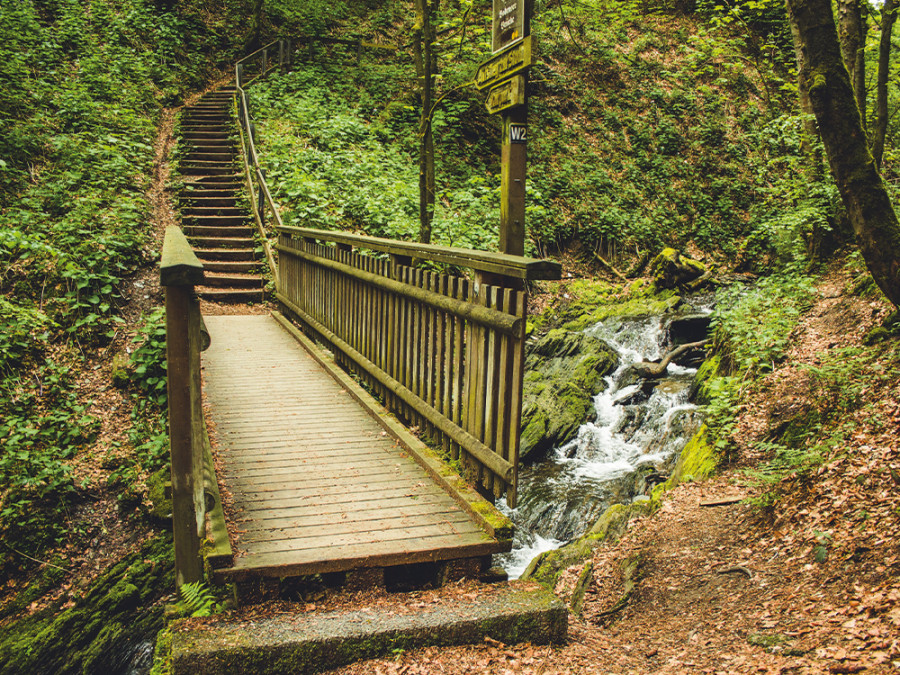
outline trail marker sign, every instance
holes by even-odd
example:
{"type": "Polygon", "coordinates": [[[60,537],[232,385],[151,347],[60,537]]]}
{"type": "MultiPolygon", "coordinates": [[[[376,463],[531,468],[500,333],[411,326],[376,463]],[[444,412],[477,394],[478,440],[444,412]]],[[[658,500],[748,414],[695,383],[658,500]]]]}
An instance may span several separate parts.
{"type": "Polygon", "coordinates": [[[513,107],[524,104],[525,100],[525,79],[523,75],[517,75],[504,81],[490,91],[486,104],[487,110],[489,114],[495,114],[513,107]]]}
{"type": "Polygon", "coordinates": [[[475,84],[478,89],[482,90],[499,83],[517,73],[528,68],[532,65],[532,48],[531,36],[527,36],[513,46],[480,65],[475,73],[475,84]]]}
{"type": "Polygon", "coordinates": [[[495,54],[526,36],[526,0],[493,0],[492,43],[492,50],[495,54]]]}

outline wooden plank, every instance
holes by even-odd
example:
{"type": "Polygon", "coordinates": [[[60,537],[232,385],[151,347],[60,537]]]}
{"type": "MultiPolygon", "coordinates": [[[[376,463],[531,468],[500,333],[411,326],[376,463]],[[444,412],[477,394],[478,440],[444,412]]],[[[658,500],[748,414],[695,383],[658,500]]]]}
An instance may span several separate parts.
{"type": "Polygon", "coordinates": [[[456,510],[447,512],[430,512],[423,514],[402,515],[398,514],[382,514],[382,518],[360,519],[320,518],[318,522],[296,526],[281,525],[276,527],[269,521],[264,528],[248,527],[246,533],[242,533],[238,541],[238,546],[253,544],[256,551],[256,544],[265,544],[268,550],[297,550],[305,548],[304,544],[309,540],[321,540],[323,536],[332,538],[332,545],[337,546],[342,545],[339,538],[374,534],[380,541],[384,533],[394,530],[404,530],[412,537],[418,532],[438,532],[442,533],[469,532],[481,533],[464,512],[456,510]]]}
{"type": "Polygon", "coordinates": [[[333,551],[329,559],[322,559],[315,551],[276,553],[237,559],[232,567],[213,571],[213,579],[218,583],[235,582],[258,576],[281,578],[288,576],[334,572],[371,567],[382,567],[480,556],[509,551],[510,543],[486,541],[473,537],[463,538],[456,536],[422,539],[399,549],[394,542],[343,547],[339,550],[333,551]]]}
{"type": "Polygon", "coordinates": [[[309,524],[322,522],[324,518],[345,518],[357,521],[383,518],[386,513],[394,515],[417,515],[459,513],[454,502],[448,507],[445,495],[431,496],[425,495],[411,502],[408,498],[378,499],[324,505],[313,513],[307,508],[284,509],[276,511],[255,512],[252,518],[242,519],[247,522],[252,521],[268,527],[299,527],[309,524]]]}
{"type": "Polygon", "coordinates": [[[373,540],[381,544],[393,542],[402,547],[419,548],[422,540],[440,537],[472,537],[485,541],[486,535],[469,522],[470,531],[455,527],[453,523],[438,523],[375,531],[354,532],[333,535],[325,528],[319,528],[317,535],[298,538],[248,542],[239,541],[237,547],[255,555],[283,552],[295,552],[315,550],[331,550],[349,546],[372,544],[373,540]]]}

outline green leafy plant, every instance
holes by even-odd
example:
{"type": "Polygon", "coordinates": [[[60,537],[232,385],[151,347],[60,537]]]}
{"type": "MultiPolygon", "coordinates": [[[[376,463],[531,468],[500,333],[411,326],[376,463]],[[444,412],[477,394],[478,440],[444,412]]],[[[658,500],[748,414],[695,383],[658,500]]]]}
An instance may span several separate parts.
{"type": "Polygon", "coordinates": [[[202,581],[185,583],[180,586],[181,603],[184,609],[185,613],[192,617],[206,617],[221,611],[221,607],[217,602],[209,587],[202,581]]]}

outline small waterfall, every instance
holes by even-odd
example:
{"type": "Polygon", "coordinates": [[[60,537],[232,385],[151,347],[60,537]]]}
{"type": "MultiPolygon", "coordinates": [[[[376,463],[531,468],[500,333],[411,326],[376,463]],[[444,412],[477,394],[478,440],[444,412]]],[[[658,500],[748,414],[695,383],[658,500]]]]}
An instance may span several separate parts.
{"type": "Polygon", "coordinates": [[[588,333],[604,340],[620,355],[620,366],[608,377],[606,389],[594,398],[595,420],[582,425],[575,439],[549,453],[547,458],[520,471],[518,508],[504,511],[518,527],[513,550],[499,559],[511,578],[519,577],[533,557],[544,551],[556,548],[583,534],[611,504],[631,502],[637,495],[641,475],[667,469],[699,424],[699,412],[687,399],[695,369],[670,363],[667,376],[658,381],[648,382],[630,377],[629,367],[636,362],[660,359],[666,343],[666,328],[659,317],[637,319],[610,319],[587,329],[588,333]]]}

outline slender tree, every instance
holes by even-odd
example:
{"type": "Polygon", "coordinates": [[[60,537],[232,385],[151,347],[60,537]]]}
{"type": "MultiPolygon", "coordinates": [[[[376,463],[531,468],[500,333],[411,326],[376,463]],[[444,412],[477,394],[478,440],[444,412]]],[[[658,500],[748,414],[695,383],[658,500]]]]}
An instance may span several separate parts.
{"type": "Polygon", "coordinates": [[[866,16],[862,0],[838,0],[838,34],[844,63],[850,75],[851,82],[862,120],[863,128],[866,128],[866,113],[865,64],[864,51],[867,28],[866,16]]]}
{"type": "Polygon", "coordinates": [[[801,85],[807,90],[831,168],[864,259],[878,286],[895,306],[900,306],[900,225],[870,150],[848,71],[843,61],[830,0],[788,0],[789,17],[795,24],[798,46],[803,55],[801,62],[801,85]]]}
{"type": "Polygon", "coordinates": [[[897,8],[895,0],[885,0],[881,12],[881,30],[876,88],[875,123],[873,128],[871,142],[872,152],[877,165],[880,169],[882,160],[888,123],[888,90],[887,86],[890,63],[891,40],[893,26],[895,21],[897,8]]]}
{"type": "Polygon", "coordinates": [[[431,243],[431,224],[434,211],[435,197],[435,180],[434,149],[431,118],[434,93],[434,79],[437,68],[435,41],[434,16],[438,7],[438,0],[416,0],[416,10],[417,16],[414,39],[414,51],[416,67],[420,85],[420,95],[421,111],[419,129],[419,171],[420,225],[419,240],[423,243],[431,243]]]}

